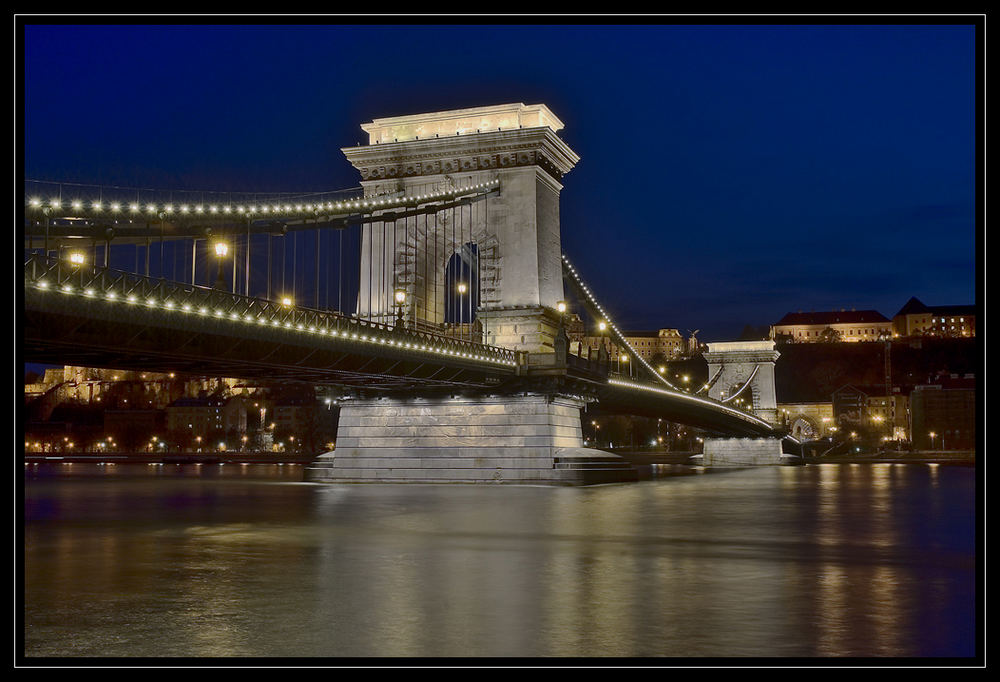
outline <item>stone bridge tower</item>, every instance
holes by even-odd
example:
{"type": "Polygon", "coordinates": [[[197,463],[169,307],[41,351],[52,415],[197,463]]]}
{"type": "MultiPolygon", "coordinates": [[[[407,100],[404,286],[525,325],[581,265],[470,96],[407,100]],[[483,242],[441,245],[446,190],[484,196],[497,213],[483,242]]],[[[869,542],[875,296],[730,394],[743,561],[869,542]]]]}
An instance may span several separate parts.
{"type": "Polygon", "coordinates": [[[781,354],[775,349],[775,341],[739,341],[708,344],[708,352],[703,354],[708,364],[710,386],[709,397],[719,401],[732,402],[739,396],[744,405],[750,405],[757,416],[776,425],[778,420],[774,375],[775,362],[781,354]]]}
{"type": "MultiPolygon", "coordinates": [[[[708,352],[704,353],[709,369],[709,397],[733,405],[737,399],[742,401],[742,406],[750,406],[754,414],[776,426],[779,422],[774,377],[775,363],[780,354],[775,348],[775,341],[739,341],[708,344],[708,352]]],[[[779,464],[786,460],[779,438],[706,438],[704,442],[703,463],[708,466],[779,464]]]]}
{"type": "MultiPolygon", "coordinates": [[[[413,196],[499,181],[498,190],[467,207],[461,226],[450,209],[432,211],[430,221],[410,219],[406,230],[385,230],[385,221],[404,222],[385,213],[363,226],[359,313],[371,314],[376,321],[389,322],[393,317],[392,300],[383,293],[405,289],[404,319],[431,330],[447,321],[444,305],[450,265],[475,253],[475,267],[464,270],[478,293],[477,318],[483,323],[485,342],[529,353],[541,365],[554,358],[560,317],[556,304],[564,299],[559,209],[561,179],[580,159],[556,134],[564,125],[543,105],[511,104],[373,120],[361,127],[369,134],[369,144],[341,150],[360,173],[366,196],[389,194],[413,196]]],[[[341,399],[336,449],[319,457],[312,470],[314,480],[349,481],[576,483],[635,480],[636,470],[616,455],[583,447],[580,413],[587,397],[547,382],[511,390],[417,391],[374,396],[361,393],[341,399]]]]}
{"type": "Polygon", "coordinates": [[[476,316],[486,329],[485,343],[531,352],[552,352],[559,319],[555,304],[564,298],[562,274],[559,205],[562,176],[573,168],[580,159],[556,134],[564,125],[545,105],[525,105],[519,103],[377,119],[361,127],[369,136],[369,145],[341,149],[351,164],[359,170],[366,196],[400,192],[411,195],[499,180],[499,193],[490,195],[479,211],[470,211],[460,244],[453,239],[456,218],[446,210],[404,232],[386,233],[375,223],[364,226],[361,273],[379,272],[383,281],[371,282],[362,277],[358,308],[374,310],[374,320],[389,322],[393,316],[392,302],[377,291],[407,290],[405,318],[433,326],[444,322],[446,268],[451,258],[475,248],[477,259],[474,286],[478,284],[476,316]],[[406,253],[423,254],[423,258],[409,258],[406,253]]]}

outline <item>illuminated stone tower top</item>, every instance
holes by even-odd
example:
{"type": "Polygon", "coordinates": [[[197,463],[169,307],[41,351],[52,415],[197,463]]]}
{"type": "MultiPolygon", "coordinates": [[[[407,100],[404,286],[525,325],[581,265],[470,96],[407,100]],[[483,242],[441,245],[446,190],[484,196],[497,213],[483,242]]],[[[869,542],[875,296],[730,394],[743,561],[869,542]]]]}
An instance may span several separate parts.
{"type": "Polygon", "coordinates": [[[555,133],[563,128],[563,124],[544,104],[528,105],[517,103],[376,119],[360,127],[369,134],[369,144],[373,145],[429,138],[528,128],[550,127],[555,133]]]}
{"type": "Polygon", "coordinates": [[[559,211],[559,200],[563,178],[580,159],[557,134],[564,124],[543,104],[506,104],[375,119],[360,126],[368,135],[370,144],[343,148],[342,153],[359,172],[366,195],[396,193],[421,194],[429,187],[439,189],[497,182],[497,189],[477,212],[458,213],[458,219],[474,222],[451,224],[450,211],[442,214],[402,242],[381,246],[378,228],[366,229],[363,272],[385,272],[379,283],[362,282],[358,308],[377,311],[379,320],[391,318],[393,305],[376,293],[405,288],[408,307],[403,313],[416,321],[440,325],[446,266],[452,256],[476,252],[477,317],[484,325],[488,343],[535,352],[549,352],[560,319],[555,306],[564,298],[559,211]],[[400,270],[399,264],[409,262],[407,253],[435,253],[434,262],[400,270]],[[447,236],[459,232],[462,243],[452,244],[447,236]]]}

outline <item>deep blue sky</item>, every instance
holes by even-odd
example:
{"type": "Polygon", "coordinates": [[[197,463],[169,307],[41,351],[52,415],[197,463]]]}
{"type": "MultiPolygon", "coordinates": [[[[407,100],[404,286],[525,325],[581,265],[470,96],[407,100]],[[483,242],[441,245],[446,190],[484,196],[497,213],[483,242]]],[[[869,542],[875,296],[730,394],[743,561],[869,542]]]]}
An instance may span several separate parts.
{"type": "Polygon", "coordinates": [[[338,149],[366,140],[359,124],[380,117],[512,102],[547,104],[567,125],[560,134],[582,159],[564,181],[561,210],[563,247],[622,327],[701,329],[702,340],[734,339],[745,324],[770,325],[790,310],[875,309],[890,317],[913,295],[932,306],[976,301],[976,34],[968,26],[504,26],[44,26],[24,27],[24,168],[26,178],[173,189],[265,191],[325,190],[357,186],[359,178],[338,149]]]}

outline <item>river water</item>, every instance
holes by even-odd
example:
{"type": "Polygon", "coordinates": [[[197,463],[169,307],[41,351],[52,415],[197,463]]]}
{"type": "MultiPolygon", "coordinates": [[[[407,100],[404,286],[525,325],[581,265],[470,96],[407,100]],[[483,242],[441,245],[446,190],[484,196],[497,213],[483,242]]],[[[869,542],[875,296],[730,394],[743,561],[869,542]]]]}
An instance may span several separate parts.
{"type": "Polygon", "coordinates": [[[708,473],[696,467],[662,467],[657,478],[639,483],[578,488],[489,485],[338,485],[305,483],[302,466],[42,464],[24,467],[23,653],[25,657],[422,657],[710,657],[966,657],[976,655],[976,474],[973,467],[918,464],[839,464],[743,469],[708,473]]]}

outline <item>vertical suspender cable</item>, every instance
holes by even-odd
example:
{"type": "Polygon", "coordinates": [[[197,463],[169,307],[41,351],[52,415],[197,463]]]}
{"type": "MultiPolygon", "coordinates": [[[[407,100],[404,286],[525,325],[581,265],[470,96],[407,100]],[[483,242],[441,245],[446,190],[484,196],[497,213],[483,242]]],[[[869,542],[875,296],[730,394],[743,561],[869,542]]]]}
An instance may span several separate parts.
{"type": "MultiPolygon", "coordinates": [[[[373,275],[373,237],[374,235],[373,224],[368,224],[368,230],[369,236],[368,240],[369,244],[369,270],[368,293],[368,315],[367,319],[371,322],[372,312],[372,288],[374,280],[373,275]]],[[[365,224],[362,221],[362,232],[365,224]]]]}
{"type": "Polygon", "coordinates": [[[250,250],[251,236],[251,222],[249,218],[247,221],[246,242],[245,265],[245,281],[244,294],[249,297],[250,294],[250,280],[251,258],[250,250]]]}
{"type": "Polygon", "coordinates": [[[433,300],[435,325],[438,325],[438,330],[440,330],[440,326],[443,319],[438,303],[439,284],[438,277],[439,268],[438,253],[438,212],[435,208],[434,216],[433,245],[434,251],[432,283],[433,281],[433,300]]]}
{"type": "MultiPolygon", "coordinates": [[[[474,289],[472,280],[473,276],[471,256],[469,259],[468,307],[469,339],[472,340],[472,323],[473,319],[472,314],[472,302],[474,289]]],[[[471,249],[472,236],[471,223],[471,204],[468,204],[469,212],[469,217],[463,222],[468,226],[469,230],[468,241],[463,241],[463,254],[471,249]]]]}
{"type": "Polygon", "coordinates": [[[393,287],[401,287],[403,286],[402,282],[397,281],[396,274],[398,268],[397,267],[396,259],[399,255],[399,245],[397,231],[397,224],[398,220],[394,215],[392,233],[392,248],[393,252],[392,261],[392,273],[393,287]]]}
{"type": "MultiPolygon", "coordinates": [[[[428,245],[428,227],[427,229],[428,216],[427,212],[422,214],[423,222],[423,235],[422,240],[424,260],[423,285],[422,287],[423,309],[423,314],[425,321],[428,316],[428,284],[429,280],[428,263],[429,246],[428,245]]],[[[414,310],[414,323],[416,326],[416,310],[414,310]]]]}
{"type": "Polygon", "coordinates": [[[338,231],[339,233],[338,260],[338,313],[343,312],[342,301],[342,291],[343,279],[342,266],[343,258],[342,260],[343,244],[343,229],[338,231]]]}

